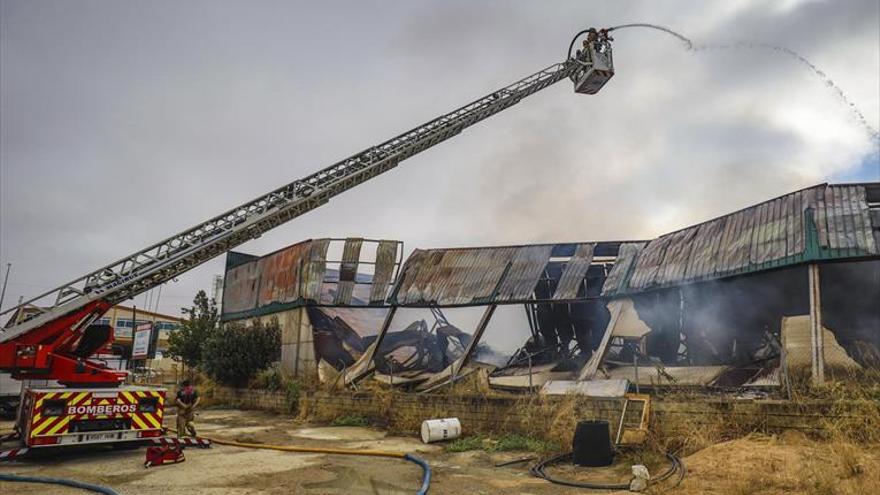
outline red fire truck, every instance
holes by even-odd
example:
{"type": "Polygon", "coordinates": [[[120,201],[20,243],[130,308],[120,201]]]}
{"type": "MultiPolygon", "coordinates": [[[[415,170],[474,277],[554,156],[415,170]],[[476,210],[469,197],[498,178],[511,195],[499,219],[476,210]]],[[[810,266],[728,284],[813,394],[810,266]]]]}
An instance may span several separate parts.
{"type": "Polygon", "coordinates": [[[24,390],[22,405],[19,432],[26,445],[30,447],[135,441],[158,437],[163,435],[162,425],[166,390],[141,387],[128,387],[119,389],[100,390],[75,388],[56,389],[48,388],[24,390]]]}

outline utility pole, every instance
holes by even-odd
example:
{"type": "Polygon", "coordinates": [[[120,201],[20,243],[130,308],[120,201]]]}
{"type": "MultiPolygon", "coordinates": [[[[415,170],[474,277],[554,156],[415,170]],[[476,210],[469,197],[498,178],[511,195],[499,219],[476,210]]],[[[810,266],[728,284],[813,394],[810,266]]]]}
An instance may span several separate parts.
{"type": "Polygon", "coordinates": [[[7,263],[7,269],[3,284],[2,291],[0,291],[0,310],[2,310],[4,298],[8,282],[9,275],[11,270],[11,263],[7,263]]]}

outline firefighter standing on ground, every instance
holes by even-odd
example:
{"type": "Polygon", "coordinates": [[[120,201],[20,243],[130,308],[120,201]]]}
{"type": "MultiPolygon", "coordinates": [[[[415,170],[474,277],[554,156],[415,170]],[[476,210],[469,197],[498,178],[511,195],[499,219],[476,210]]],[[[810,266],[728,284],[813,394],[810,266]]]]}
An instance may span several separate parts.
{"type": "Polygon", "coordinates": [[[175,403],[177,407],[177,436],[180,437],[186,434],[193,437],[197,436],[195,427],[192,423],[195,416],[195,410],[201,399],[189,380],[185,380],[181,383],[181,387],[177,393],[175,403]]]}

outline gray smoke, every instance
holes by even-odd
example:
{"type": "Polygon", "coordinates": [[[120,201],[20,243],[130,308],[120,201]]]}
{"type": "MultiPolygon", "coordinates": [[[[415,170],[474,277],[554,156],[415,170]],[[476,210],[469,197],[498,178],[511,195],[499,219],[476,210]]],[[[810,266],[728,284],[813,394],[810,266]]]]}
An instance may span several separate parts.
{"type": "Polygon", "coordinates": [[[687,50],[696,52],[701,51],[742,49],[763,50],[768,50],[785,55],[797,61],[807,68],[829,88],[833,91],[841,102],[847,105],[857,120],[875,142],[880,140],[880,133],[870,125],[858,107],[851,101],[837,84],[823,71],[814,64],[798,53],[788,48],[764,43],[739,42],[731,44],[696,44],[689,38],[664,26],[646,23],[634,23],[611,27],[608,31],[638,27],[653,29],[661,31],[676,37],[685,44],[687,50]]]}

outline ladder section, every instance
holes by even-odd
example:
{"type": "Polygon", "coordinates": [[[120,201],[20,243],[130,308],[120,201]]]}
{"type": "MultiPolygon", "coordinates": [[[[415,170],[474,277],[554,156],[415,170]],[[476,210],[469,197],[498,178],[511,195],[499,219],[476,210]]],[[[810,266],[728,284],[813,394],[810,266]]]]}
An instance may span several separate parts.
{"type": "Polygon", "coordinates": [[[0,334],[0,342],[5,342],[98,299],[114,304],[135,296],[171,279],[275,227],[324,204],[331,198],[395,167],[399,162],[450,138],[466,128],[519,102],[524,98],[574,74],[581,67],[575,60],[569,60],[546,68],[460,108],[303,178],[288,184],[162,241],[1,313],[6,316],[20,309],[31,308],[37,312],[28,319],[11,322],[0,334]]]}

